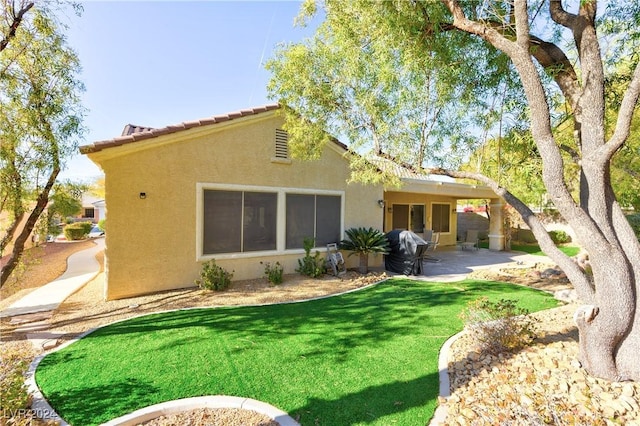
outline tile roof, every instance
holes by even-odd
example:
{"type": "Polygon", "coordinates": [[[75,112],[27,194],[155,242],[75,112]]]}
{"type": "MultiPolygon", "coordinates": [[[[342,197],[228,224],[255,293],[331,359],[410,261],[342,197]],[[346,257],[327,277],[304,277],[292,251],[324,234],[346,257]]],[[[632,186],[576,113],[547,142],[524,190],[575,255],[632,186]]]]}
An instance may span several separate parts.
{"type": "Polygon", "coordinates": [[[181,123],[160,128],[153,128],[133,125],[129,124],[125,126],[121,136],[111,139],[99,141],[79,147],[82,154],[96,153],[105,149],[133,143],[140,141],[199,127],[225,122],[244,117],[255,115],[269,111],[276,110],[281,107],[277,104],[271,104],[263,106],[211,117],[181,123]]]}
{"type": "MultiPolygon", "coordinates": [[[[98,152],[108,148],[129,144],[144,140],[193,128],[225,122],[243,117],[255,115],[280,108],[279,104],[271,104],[260,107],[245,109],[235,112],[181,123],[160,128],[154,128],[129,124],[125,125],[121,136],[111,139],[96,142],[80,147],[80,153],[85,154],[98,152]]],[[[366,159],[380,169],[401,178],[405,178],[421,180],[432,180],[428,174],[409,165],[401,162],[387,154],[381,153],[375,156],[366,159]]],[[[347,145],[335,138],[331,138],[332,142],[346,151],[350,151],[347,145]]]]}

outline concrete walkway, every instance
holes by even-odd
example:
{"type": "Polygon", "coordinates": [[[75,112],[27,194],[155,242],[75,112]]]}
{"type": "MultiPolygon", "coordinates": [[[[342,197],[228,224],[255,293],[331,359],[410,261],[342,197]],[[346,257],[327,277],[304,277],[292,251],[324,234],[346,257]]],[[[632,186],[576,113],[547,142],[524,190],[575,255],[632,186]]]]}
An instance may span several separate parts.
{"type": "Polygon", "coordinates": [[[100,272],[100,265],[95,256],[105,248],[104,238],[94,239],[95,246],[72,254],[67,260],[67,270],[55,280],[31,292],[0,312],[0,318],[11,317],[55,310],[66,299],[94,278],[100,272]]]}

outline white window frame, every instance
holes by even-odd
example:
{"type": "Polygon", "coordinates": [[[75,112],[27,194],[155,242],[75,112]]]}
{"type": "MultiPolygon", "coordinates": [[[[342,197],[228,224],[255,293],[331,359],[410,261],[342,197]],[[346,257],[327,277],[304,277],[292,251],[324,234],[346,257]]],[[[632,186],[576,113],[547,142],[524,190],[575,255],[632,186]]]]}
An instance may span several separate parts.
{"type": "MultiPolygon", "coordinates": [[[[344,238],[345,202],[345,191],[339,190],[330,190],[299,188],[246,185],[213,183],[197,182],[196,187],[196,262],[205,261],[213,259],[230,259],[257,258],[267,256],[304,253],[304,249],[286,249],[286,194],[321,195],[340,196],[341,201],[340,210],[340,236],[344,238]],[[204,242],[204,190],[218,190],[244,192],[265,192],[277,194],[277,222],[276,250],[229,253],[203,254],[204,242]]],[[[317,248],[322,251],[327,248],[317,248]]]]}

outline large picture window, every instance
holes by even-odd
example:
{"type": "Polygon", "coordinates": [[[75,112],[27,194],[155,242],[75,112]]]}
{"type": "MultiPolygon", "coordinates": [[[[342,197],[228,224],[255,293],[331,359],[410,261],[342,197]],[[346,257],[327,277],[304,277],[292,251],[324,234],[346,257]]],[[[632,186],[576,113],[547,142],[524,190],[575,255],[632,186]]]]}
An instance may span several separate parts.
{"type": "Polygon", "coordinates": [[[286,249],[302,248],[304,239],[309,237],[315,239],[315,246],[320,247],[330,243],[339,242],[341,226],[341,196],[302,194],[286,194],[286,249]]]}
{"type": "Polygon", "coordinates": [[[450,218],[451,204],[445,204],[433,203],[431,207],[432,228],[434,232],[446,233],[450,232],[450,218]]]}
{"type": "Polygon", "coordinates": [[[204,209],[203,216],[203,254],[233,253],[254,251],[275,250],[277,235],[277,193],[240,191],[205,190],[203,200],[204,209]]]}
{"type": "Polygon", "coordinates": [[[301,188],[287,188],[207,183],[198,183],[197,188],[197,229],[199,233],[196,244],[197,258],[226,258],[262,256],[262,252],[267,252],[284,254],[288,250],[298,251],[303,248],[303,240],[308,237],[313,239],[317,248],[325,247],[329,243],[339,242],[342,234],[343,220],[343,193],[336,191],[317,191],[301,188]]]}

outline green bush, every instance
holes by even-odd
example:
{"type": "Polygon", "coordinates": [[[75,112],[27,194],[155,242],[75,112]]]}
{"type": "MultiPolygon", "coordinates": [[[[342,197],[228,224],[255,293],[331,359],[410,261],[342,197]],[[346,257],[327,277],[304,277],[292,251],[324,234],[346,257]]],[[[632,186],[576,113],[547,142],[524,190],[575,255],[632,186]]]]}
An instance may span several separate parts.
{"type": "Polygon", "coordinates": [[[572,240],[570,235],[564,231],[560,230],[554,230],[549,232],[549,235],[552,240],[556,245],[561,244],[570,243],[572,240]]]}
{"type": "Polygon", "coordinates": [[[267,262],[259,262],[264,265],[264,275],[270,283],[275,285],[283,283],[283,267],[278,261],[274,264],[267,262]]]}
{"type": "Polygon", "coordinates": [[[301,274],[314,278],[322,276],[326,271],[325,261],[317,250],[313,256],[310,253],[315,244],[315,240],[312,238],[305,238],[303,241],[303,247],[305,251],[305,257],[301,259],[298,259],[298,263],[299,267],[295,271],[301,274]]]}
{"type": "Polygon", "coordinates": [[[204,263],[200,276],[202,279],[195,280],[195,284],[199,286],[202,289],[219,291],[225,289],[230,285],[233,274],[227,271],[223,268],[217,265],[213,259],[204,263]]]}
{"type": "Polygon", "coordinates": [[[638,240],[640,240],[640,213],[635,213],[637,214],[627,215],[626,217],[630,224],[638,240]]]}
{"type": "Polygon", "coordinates": [[[90,222],[77,222],[65,226],[64,231],[65,238],[72,241],[79,240],[86,238],[94,225],[90,222]]]}
{"type": "Polygon", "coordinates": [[[106,219],[101,219],[98,223],[98,227],[103,231],[106,231],[106,219]]]}
{"type": "Polygon", "coordinates": [[[529,317],[526,309],[518,308],[516,300],[502,299],[497,302],[492,302],[484,297],[470,302],[467,307],[460,315],[467,329],[477,342],[480,351],[495,354],[502,352],[515,350],[526,346],[535,338],[535,325],[533,319],[529,317]]]}

